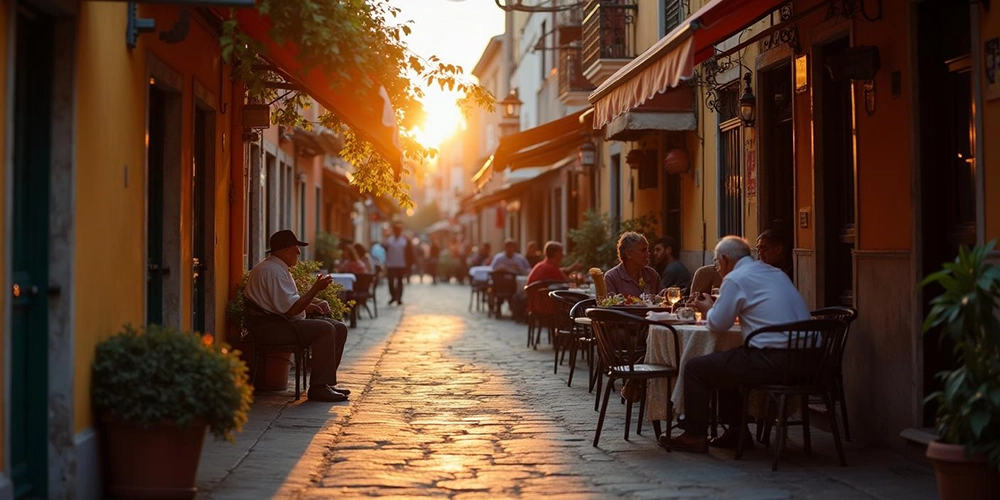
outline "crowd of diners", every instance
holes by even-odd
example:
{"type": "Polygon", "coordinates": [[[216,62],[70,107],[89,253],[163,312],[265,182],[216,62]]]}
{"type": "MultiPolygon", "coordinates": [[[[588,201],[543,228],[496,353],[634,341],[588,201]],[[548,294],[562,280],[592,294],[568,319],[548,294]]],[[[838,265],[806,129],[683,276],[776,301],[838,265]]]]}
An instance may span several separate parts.
{"type": "MultiPolygon", "coordinates": [[[[641,233],[624,232],[617,241],[618,263],[603,274],[608,294],[639,296],[646,294],[662,295],[669,287],[678,287],[685,291],[683,305],[697,309],[709,331],[725,331],[738,324],[744,339],[760,327],[809,320],[810,310],[790,278],[783,237],[776,231],[766,230],[756,240],[757,259],[745,238],[733,235],[722,237],[714,249],[713,265],[700,267],[693,275],[678,258],[676,241],[670,237],[659,238],[651,244],[641,233]],[[709,293],[716,286],[717,296],[709,293]]],[[[761,384],[779,381],[782,375],[785,339],[781,334],[757,335],[750,345],[694,358],[685,365],[684,394],[685,415],[678,426],[684,431],[676,436],[660,435],[661,445],[677,451],[706,453],[710,447],[735,448],[740,434],[740,402],[738,388],[744,383],[761,384]],[[714,391],[719,391],[718,417],[727,427],[719,437],[709,440],[707,431],[710,420],[710,400],[714,391]]],[[[564,250],[560,242],[550,241],[544,245],[542,259],[533,265],[518,251],[516,241],[506,240],[503,251],[481,261],[489,263],[493,270],[505,270],[527,276],[527,285],[543,280],[569,281],[568,274],[581,268],[579,263],[563,266],[564,250]]],[[[509,302],[515,318],[523,317],[524,307],[545,307],[539,303],[528,304],[522,291],[509,302]]],[[[744,447],[753,447],[753,442],[747,429],[744,447]]]]}

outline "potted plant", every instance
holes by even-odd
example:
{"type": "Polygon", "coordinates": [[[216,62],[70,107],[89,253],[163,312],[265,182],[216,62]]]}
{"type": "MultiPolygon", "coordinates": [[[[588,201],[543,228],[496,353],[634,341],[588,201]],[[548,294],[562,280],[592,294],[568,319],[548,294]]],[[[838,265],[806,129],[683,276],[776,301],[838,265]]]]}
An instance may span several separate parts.
{"type": "Polygon", "coordinates": [[[956,369],[942,372],[937,375],[944,385],[943,389],[930,394],[924,401],[937,403],[936,429],[939,437],[928,446],[927,455],[935,467],[940,497],[944,499],[1000,498],[1000,351],[1000,321],[997,316],[1000,305],[1000,267],[987,263],[987,257],[995,246],[996,240],[970,250],[963,246],[954,262],[945,264],[943,269],[926,277],[920,285],[938,284],[944,291],[930,302],[932,306],[923,325],[924,332],[939,329],[941,335],[951,341],[959,364],[956,369]]]}
{"type": "Polygon", "coordinates": [[[242,429],[252,400],[246,366],[227,345],[213,342],[211,335],[202,336],[159,325],[150,325],[144,329],[126,325],[121,332],[97,344],[92,371],[92,398],[103,432],[106,463],[107,492],[110,496],[128,498],[193,498],[196,492],[195,479],[206,428],[217,438],[231,440],[233,433],[242,429]]]}

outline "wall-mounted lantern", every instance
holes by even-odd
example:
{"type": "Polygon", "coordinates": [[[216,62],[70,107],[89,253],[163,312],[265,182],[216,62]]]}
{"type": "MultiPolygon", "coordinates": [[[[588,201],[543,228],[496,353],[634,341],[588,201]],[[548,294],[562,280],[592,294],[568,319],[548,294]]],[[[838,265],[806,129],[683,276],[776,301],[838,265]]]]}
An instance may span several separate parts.
{"type": "Polygon", "coordinates": [[[593,168],[596,164],[596,146],[593,142],[589,140],[580,145],[579,155],[580,161],[580,165],[585,168],[593,168]]]}
{"type": "Polygon", "coordinates": [[[743,77],[745,84],[744,92],[739,101],[740,116],[744,127],[753,128],[755,121],[755,109],[756,101],[752,87],[751,73],[748,70],[743,77]]]}
{"type": "Polygon", "coordinates": [[[505,136],[518,132],[520,129],[520,110],[522,103],[518,97],[517,90],[511,89],[507,96],[499,102],[501,110],[501,119],[500,126],[501,134],[505,136]]]}

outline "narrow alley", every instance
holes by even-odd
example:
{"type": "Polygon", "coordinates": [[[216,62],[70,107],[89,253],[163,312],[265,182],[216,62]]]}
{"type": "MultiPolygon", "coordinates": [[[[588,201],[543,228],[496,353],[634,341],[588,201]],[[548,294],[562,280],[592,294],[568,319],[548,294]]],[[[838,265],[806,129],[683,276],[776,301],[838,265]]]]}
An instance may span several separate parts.
{"type": "Polygon", "coordinates": [[[778,472],[770,472],[770,452],[760,445],[735,462],[731,450],[714,450],[708,455],[668,452],[657,446],[648,421],[641,435],[623,441],[624,406],[612,403],[598,449],[591,446],[597,419],[593,395],[587,392],[585,363],[574,377],[573,387],[566,387],[568,366],[552,374],[552,351],[545,344],[536,351],[524,348],[525,325],[486,317],[485,311],[468,311],[469,287],[452,284],[414,283],[407,287],[403,306],[385,306],[383,298],[374,321],[365,316],[351,332],[340,380],[353,392],[348,403],[334,404],[292,400],[292,392],[258,394],[247,426],[234,443],[206,441],[198,482],[201,499],[373,497],[389,498],[440,497],[453,498],[875,498],[935,498],[933,471],[890,452],[847,443],[847,468],[837,466],[832,440],[826,432],[814,431],[812,456],[802,453],[800,434],[793,429],[778,472]]]}

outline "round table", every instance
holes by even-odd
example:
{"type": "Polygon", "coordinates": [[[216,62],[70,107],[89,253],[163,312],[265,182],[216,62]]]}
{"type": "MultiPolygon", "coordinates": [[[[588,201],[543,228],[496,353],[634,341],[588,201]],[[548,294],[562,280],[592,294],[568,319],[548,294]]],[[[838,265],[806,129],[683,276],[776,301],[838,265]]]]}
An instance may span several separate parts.
{"type": "MultiPolygon", "coordinates": [[[[671,397],[673,404],[675,417],[684,413],[684,396],[683,392],[685,372],[684,368],[688,360],[695,357],[717,352],[730,350],[743,344],[742,333],[739,326],[735,325],[725,332],[712,332],[703,324],[692,324],[686,325],[672,324],[679,337],[678,341],[680,348],[680,371],[675,383],[671,397]]],[[[647,341],[646,363],[672,366],[674,357],[673,349],[674,345],[667,326],[650,326],[647,341]]],[[[647,420],[665,420],[667,387],[665,379],[655,379],[648,382],[646,400],[646,410],[647,420]]]]}

